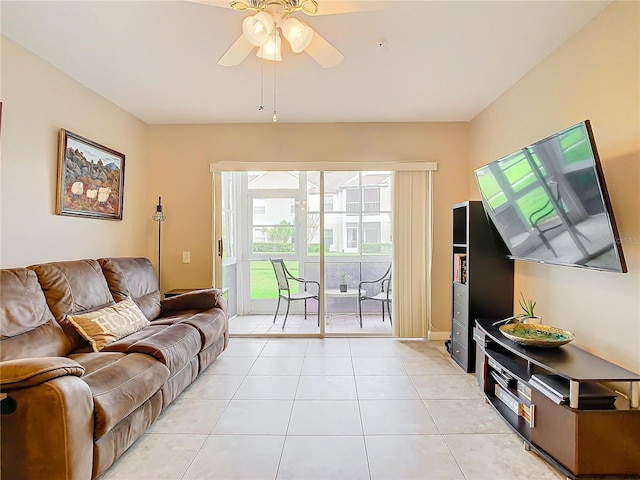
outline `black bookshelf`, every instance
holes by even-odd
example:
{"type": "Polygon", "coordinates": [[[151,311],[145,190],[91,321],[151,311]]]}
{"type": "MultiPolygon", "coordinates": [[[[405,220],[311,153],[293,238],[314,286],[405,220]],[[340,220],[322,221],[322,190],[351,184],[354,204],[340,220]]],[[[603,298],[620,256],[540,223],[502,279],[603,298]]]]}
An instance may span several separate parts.
{"type": "Polygon", "coordinates": [[[485,214],[481,201],[468,201],[452,206],[452,297],[451,356],[467,372],[475,372],[475,344],[472,338],[475,318],[505,318],[513,315],[513,261],[506,258],[507,250],[497,232],[485,214]]]}

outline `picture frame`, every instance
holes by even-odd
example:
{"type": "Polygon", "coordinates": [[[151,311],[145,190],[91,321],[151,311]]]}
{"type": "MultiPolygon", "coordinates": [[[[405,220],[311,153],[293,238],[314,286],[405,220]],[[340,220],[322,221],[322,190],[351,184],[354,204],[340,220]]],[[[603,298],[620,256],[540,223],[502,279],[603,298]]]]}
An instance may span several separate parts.
{"type": "Polygon", "coordinates": [[[56,214],[92,218],[115,220],[122,220],[123,216],[124,175],[125,171],[125,155],[105,146],[64,129],[60,129],[59,140],[58,171],[56,214]]]}

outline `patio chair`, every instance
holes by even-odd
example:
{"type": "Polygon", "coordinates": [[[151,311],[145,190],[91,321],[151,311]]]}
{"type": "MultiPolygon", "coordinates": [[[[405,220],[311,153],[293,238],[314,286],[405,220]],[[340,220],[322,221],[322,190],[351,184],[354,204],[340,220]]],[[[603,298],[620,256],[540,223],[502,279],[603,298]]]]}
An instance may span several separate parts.
{"type": "Polygon", "coordinates": [[[382,320],[385,321],[385,306],[386,306],[391,326],[392,324],[392,318],[390,309],[390,305],[392,301],[391,286],[391,264],[386,271],[381,277],[374,280],[365,280],[360,282],[358,289],[359,293],[358,298],[358,310],[361,329],[362,327],[362,302],[366,300],[373,300],[381,302],[382,312],[382,320]]]}
{"type": "Polygon", "coordinates": [[[287,308],[282,327],[284,331],[290,307],[291,301],[304,300],[304,318],[307,319],[307,301],[314,298],[318,303],[318,327],[320,323],[319,292],[320,287],[319,282],[305,279],[293,276],[287,269],[283,259],[270,259],[274,269],[278,286],[278,302],[273,321],[275,323],[279,310],[281,300],[287,300],[287,308]],[[289,282],[291,280],[303,285],[303,291],[296,293],[292,293],[289,282]],[[313,284],[317,286],[316,293],[309,292],[307,289],[308,284],[313,284]]]}
{"type": "Polygon", "coordinates": [[[578,237],[583,237],[586,241],[590,241],[583,233],[579,231],[573,223],[563,221],[555,207],[563,208],[559,187],[557,182],[549,181],[549,188],[554,201],[549,195],[547,202],[541,207],[530,214],[528,220],[537,233],[544,246],[551,251],[554,257],[559,257],[546,235],[550,232],[558,228],[565,228],[574,232],[575,236],[575,243],[579,242],[578,237]],[[552,218],[548,219],[553,213],[552,218]]]}

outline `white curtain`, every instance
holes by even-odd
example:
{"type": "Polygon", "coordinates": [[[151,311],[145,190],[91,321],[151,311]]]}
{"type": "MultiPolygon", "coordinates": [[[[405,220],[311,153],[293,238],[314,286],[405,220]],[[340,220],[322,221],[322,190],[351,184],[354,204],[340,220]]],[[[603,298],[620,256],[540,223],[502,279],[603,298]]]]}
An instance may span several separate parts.
{"type": "Polygon", "coordinates": [[[393,332],[394,337],[407,338],[426,338],[429,331],[431,309],[430,304],[431,246],[431,171],[400,171],[394,173],[393,188],[393,274],[392,278],[393,332]]]}

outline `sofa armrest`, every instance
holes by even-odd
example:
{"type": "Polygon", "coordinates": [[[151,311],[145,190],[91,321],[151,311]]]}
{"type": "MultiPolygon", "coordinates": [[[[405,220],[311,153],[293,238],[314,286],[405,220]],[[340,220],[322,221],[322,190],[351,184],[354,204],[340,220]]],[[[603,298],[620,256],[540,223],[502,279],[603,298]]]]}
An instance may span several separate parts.
{"type": "Polygon", "coordinates": [[[1,453],[0,474],[1,479],[18,479],[41,480],[61,479],[70,480],[87,480],[92,478],[94,423],[94,405],[91,390],[84,380],[74,375],[63,375],[26,388],[16,388],[7,392],[8,400],[16,407],[2,412],[0,435],[0,449],[1,453]]]}
{"type": "Polygon", "coordinates": [[[6,391],[35,386],[59,377],[70,375],[80,377],[84,374],[85,368],[74,360],[64,357],[35,357],[33,358],[27,358],[11,360],[0,362],[0,390],[6,391]]]}
{"type": "Polygon", "coordinates": [[[209,289],[197,290],[161,300],[161,315],[173,312],[188,310],[192,310],[205,311],[214,308],[220,308],[226,311],[227,306],[220,289],[210,288],[209,289]]]}

